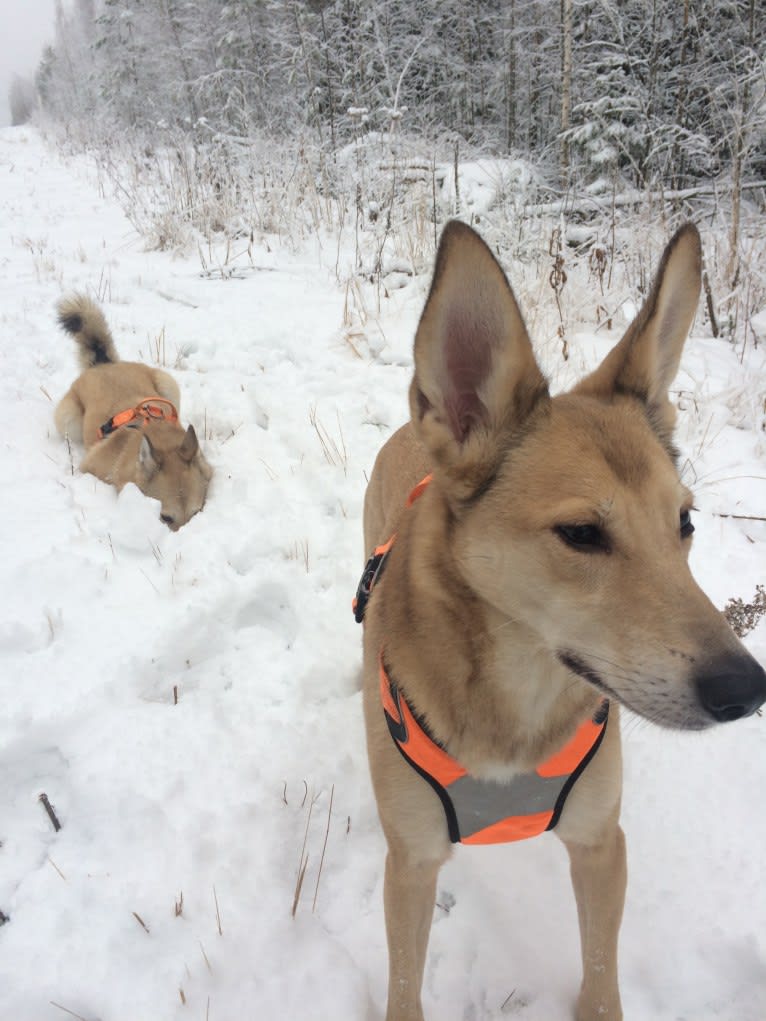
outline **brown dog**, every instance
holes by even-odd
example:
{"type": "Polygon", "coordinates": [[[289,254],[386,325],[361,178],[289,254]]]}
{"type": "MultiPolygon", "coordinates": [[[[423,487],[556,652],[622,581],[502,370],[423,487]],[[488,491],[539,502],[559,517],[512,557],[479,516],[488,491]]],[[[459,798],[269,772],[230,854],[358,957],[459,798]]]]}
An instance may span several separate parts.
{"type": "Polygon", "coordinates": [[[550,397],[512,291],[497,261],[474,231],[455,221],[444,229],[430,291],[415,339],[410,422],[389,439],[378,455],[365,499],[364,530],[368,550],[396,536],[369,602],[364,635],[364,704],[371,774],[388,849],[384,895],[389,954],[388,1021],[418,1021],[423,1017],[420,994],[438,872],[456,839],[470,844],[518,838],[554,825],[569,854],[582,942],[583,981],[576,1009],[577,1021],[617,1021],[622,1018],[617,973],[617,943],[626,881],[625,840],[618,822],[621,795],[620,704],[666,728],[699,729],[752,714],[766,697],[766,676],[694,581],[688,567],[691,495],[679,480],[671,438],[675,412],[667,397],[699,299],[701,250],[697,230],[686,224],[669,243],[645,306],[624,336],[595,371],[564,396],[550,397]],[[407,494],[430,470],[434,479],[406,509],[407,494]]]}
{"type": "Polygon", "coordinates": [[[62,435],[85,446],[86,453],[79,468],[121,489],[132,482],[146,495],[161,502],[161,518],[173,531],[178,529],[203,508],[212,471],[201,452],[193,425],[184,430],[178,421],[179,387],[169,373],[140,363],[119,361],[111,333],[100,309],[87,296],[75,295],[62,299],[58,306],[58,323],[77,340],[82,373],[55,409],[55,424],[62,435]]]}

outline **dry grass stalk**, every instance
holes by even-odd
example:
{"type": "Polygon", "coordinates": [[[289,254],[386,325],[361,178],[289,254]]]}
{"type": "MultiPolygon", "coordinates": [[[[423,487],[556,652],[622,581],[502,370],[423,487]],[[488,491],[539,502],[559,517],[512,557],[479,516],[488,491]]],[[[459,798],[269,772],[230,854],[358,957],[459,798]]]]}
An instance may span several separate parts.
{"type": "Polygon", "coordinates": [[[328,808],[327,823],[320,861],[315,888],[314,898],[312,905],[312,913],[315,911],[317,902],[319,885],[321,877],[323,864],[329,833],[331,819],[331,815],[334,797],[334,783],[331,788],[330,799],[328,808]]]}
{"type": "Polygon", "coordinates": [[[153,357],[156,364],[160,366],[166,366],[166,344],[165,327],[163,326],[151,345],[153,357]]]}
{"type": "Polygon", "coordinates": [[[223,935],[222,930],[221,919],[218,900],[215,885],[213,885],[213,893],[215,905],[217,926],[219,935],[221,936],[223,935]]]}
{"type": "Polygon", "coordinates": [[[47,857],[47,860],[49,863],[56,871],[64,881],[68,881],[62,871],[50,857],[47,857]]]}
{"type": "Polygon", "coordinates": [[[75,1018],[79,1021],[89,1021],[89,1019],[85,1018],[80,1014],[73,1011],[54,1001],[49,1001],[50,1005],[51,1005],[75,1018]]]}
{"type": "Polygon", "coordinates": [[[160,595],[160,591],[157,587],[142,568],[139,568],[140,573],[143,575],[157,594],[160,595]]]}
{"type": "Polygon", "coordinates": [[[302,863],[298,876],[295,889],[291,912],[291,916],[294,918],[296,914],[297,908],[300,898],[304,878],[308,862],[308,855],[302,863]]]}
{"type": "Polygon", "coordinates": [[[303,540],[296,540],[292,549],[288,555],[288,559],[303,562],[306,574],[310,573],[310,565],[309,546],[308,539],[303,540]]]}
{"type": "Polygon", "coordinates": [[[277,473],[274,470],[263,458],[258,458],[263,465],[271,481],[275,481],[278,477],[277,473]]]}
{"type": "Polygon", "coordinates": [[[336,411],[340,442],[340,447],[318,419],[316,405],[309,408],[309,419],[319,439],[325,459],[328,463],[334,466],[342,466],[345,474],[347,473],[348,452],[346,448],[339,416],[336,411]]]}
{"type": "Polygon", "coordinates": [[[766,614],[766,589],[761,585],[757,585],[755,594],[751,602],[745,603],[741,598],[733,598],[729,599],[723,611],[725,617],[737,636],[742,638],[755,628],[759,622],[766,614]]]}
{"type": "MultiPolygon", "coordinates": [[[[312,792],[308,810],[303,842],[301,850],[298,873],[294,895],[291,914],[295,917],[308,862],[308,856],[306,852],[306,848],[310,823],[314,805],[317,799],[312,792]]],[[[308,786],[304,780],[305,794],[301,808],[305,802],[308,791],[308,786]]]]}
{"type": "Polygon", "coordinates": [[[206,953],[203,945],[201,941],[199,941],[201,952],[207,968],[210,973],[212,973],[212,968],[209,960],[206,953]]]}

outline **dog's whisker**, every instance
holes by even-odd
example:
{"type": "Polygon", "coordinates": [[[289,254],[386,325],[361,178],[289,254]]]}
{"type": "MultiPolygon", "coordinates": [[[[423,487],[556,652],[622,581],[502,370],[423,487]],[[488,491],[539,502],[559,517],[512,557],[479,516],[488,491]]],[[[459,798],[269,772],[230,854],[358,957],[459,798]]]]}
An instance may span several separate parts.
{"type": "Polygon", "coordinates": [[[489,629],[488,634],[496,634],[506,628],[513,625],[518,624],[518,621],[513,618],[508,618],[499,624],[489,629]]]}

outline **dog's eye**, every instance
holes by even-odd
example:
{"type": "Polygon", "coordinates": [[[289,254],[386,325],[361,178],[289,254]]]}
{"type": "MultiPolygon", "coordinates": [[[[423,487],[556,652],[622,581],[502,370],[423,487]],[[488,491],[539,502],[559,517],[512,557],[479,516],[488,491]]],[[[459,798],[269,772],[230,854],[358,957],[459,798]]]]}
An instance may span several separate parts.
{"type": "Polygon", "coordinates": [[[555,531],[560,538],[569,546],[579,551],[588,553],[609,551],[606,535],[599,526],[588,524],[586,525],[562,525],[556,526],[555,531]]]}
{"type": "Polygon", "coordinates": [[[695,530],[694,526],[691,520],[690,510],[681,511],[680,518],[680,534],[683,539],[690,537],[695,530]]]}

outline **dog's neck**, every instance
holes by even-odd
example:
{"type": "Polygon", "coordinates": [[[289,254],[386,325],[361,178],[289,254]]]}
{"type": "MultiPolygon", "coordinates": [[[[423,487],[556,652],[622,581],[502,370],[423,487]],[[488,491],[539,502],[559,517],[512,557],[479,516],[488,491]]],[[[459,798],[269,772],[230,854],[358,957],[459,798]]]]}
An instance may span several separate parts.
{"type": "Polygon", "coordinates": [[[129,482],[136,482],[136,466],[143,437],[148,432],[153,443],[157,443],[159,436],[183,433],[183,427],[177,422],[166,420],[159,420],[146,426],[138,425],[124,425],[99,441],[104,453],[108,453],[110,466],[106,480],[120,489],[129,482]]]}
{"type": "Polygon", "coordinates": [[[391,674],[417,711],[427,706],[426,721],[436,737],[474,775],[496,778],[532,768],[556,751],[596,709],[602,697],[587,684],[573,676],[526,626],[509,619],[470,589],[452,552],[450,512],[437,493],[428,493],[405,514],[385,572],[373,629],[380,639],[391,674]]]}

